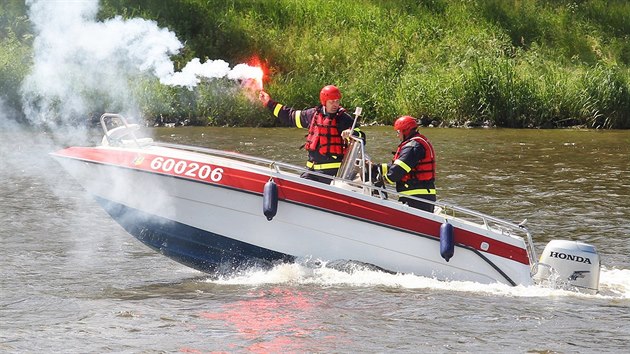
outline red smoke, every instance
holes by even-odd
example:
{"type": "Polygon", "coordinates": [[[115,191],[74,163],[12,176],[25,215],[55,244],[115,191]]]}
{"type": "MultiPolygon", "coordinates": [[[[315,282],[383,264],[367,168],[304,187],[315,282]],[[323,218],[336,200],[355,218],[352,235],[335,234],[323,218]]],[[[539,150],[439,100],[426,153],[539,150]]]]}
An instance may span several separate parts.
{"type": "Polygon", "coordinates": [[[254,56],[246,63],[250,66],[255,67],[260,69],[260,73],[258,77],[255,78],[256,83],[257,87],[256,86],[257,90],[263,90],[264,82],[268,80],[268,69],[264,63],[262,62],[258,56],[254,56]]]}

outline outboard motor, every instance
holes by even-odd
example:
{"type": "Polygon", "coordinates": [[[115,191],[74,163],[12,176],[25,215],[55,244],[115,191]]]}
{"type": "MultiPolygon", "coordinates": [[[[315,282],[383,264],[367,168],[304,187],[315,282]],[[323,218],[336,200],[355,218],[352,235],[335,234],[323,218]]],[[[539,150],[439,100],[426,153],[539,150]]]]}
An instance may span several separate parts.
{"type": "Polygon", "coordinates": [[[540,282],[550,281],[558,283],[559,286],[568,290],[575,290],[582,292],[593,294],[597,294],[599,287],[600,265],[600,258],[594,246],[579,241],[557,240],[552,240],[546,246],[540,258],[538,271],[533,278],[540,282]]]}

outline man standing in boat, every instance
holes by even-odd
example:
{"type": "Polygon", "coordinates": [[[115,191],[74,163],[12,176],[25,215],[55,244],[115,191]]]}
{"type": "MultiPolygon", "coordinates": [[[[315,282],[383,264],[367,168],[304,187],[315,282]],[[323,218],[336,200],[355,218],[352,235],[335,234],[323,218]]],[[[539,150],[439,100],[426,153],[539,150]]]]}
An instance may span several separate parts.
{"type": "MultiPolygon", "coordinates": [[[[304,147],[308,152],[307,169],[334,177],[341,165],[347,146],[347,140],[350,135],[358,136],[365,141],[364,133],[356,126],[353,132],[354,118],[340,105],[341,93],[335,85],[327,85],[320,90],[320,105],[308,109],[300,110],[285,106],[273,100],[267,92],[261,91],[259,95],[260,100],[283,124],[308,129],[308,134],[304,147]]],[[[331,183],[332,179],[309,173],[304,173],[301,177],[325,183],[331,183]]]]}
{"type": "MultiPolygon", "coordinates": [[[[410,116],[402,116],[395,121],[394,127],[401,142],[398,147],[391,163],[385,163],[373,166],[373,174],[382,178],[383,182],[396,185],[396,190],[403,195],[413,196],[432,201],[436,201],[435,175],[436,168],[435,153],[432,145],[426,137],[417,131],[418,125],[416,119],[410,116]]],[[[400,201],[412,207],[431,212],[434,212],[434,205],[409,198],[401,197],[400,201]]]]}

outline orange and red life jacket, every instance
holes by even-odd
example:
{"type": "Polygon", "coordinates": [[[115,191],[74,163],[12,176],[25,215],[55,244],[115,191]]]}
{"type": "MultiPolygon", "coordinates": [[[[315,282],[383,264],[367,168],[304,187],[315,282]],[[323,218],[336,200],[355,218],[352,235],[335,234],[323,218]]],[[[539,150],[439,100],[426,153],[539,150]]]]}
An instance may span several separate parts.
{"type": "MultiPolygon", "coordinates": [[[[410,138],[422,145],[425,151],[425,155],[407,174],[402,177],[401,182],[406,182],[410,180],[427,181],[435,179],[435,163],[436,165],[434,149],[426,137],[421,134],[415,136],[410,138]]],[[[402,149],[409,141],[406,141],[400,144],[394,156],[394,160],[398,159],[399,156],[402,149]]]]}
{"type": "Polygon", "coordinates": [[[310,123],[305,145],[306,150],[311,151],[317,151],[323,155],[343,155],[345,148],[345,143],[342,138],[337,123],[337,118],[345,111],[341,108],[336,114],[330,115],[325,115],[318,109],[310,123]]]}

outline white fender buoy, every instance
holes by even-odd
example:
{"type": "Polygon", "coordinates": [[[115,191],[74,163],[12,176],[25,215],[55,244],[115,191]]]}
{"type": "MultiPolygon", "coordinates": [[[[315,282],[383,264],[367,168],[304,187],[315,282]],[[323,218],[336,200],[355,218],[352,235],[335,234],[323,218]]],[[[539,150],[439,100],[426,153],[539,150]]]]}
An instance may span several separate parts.
{"type": "Polygon", "coordinates": [[[276,183],[271,179],[264,185],[263,194],[263,212],[266,217],[268,221],[271,221],[277,212],[278,200],[278,191],[276,183]]]}
{"type": "Polygon", "coordinates": [[[454,254],[454,243],[453,226],[446,221],[440,226],[440,253],[442,257],[448,262],[452,258],[454,254]]]}

